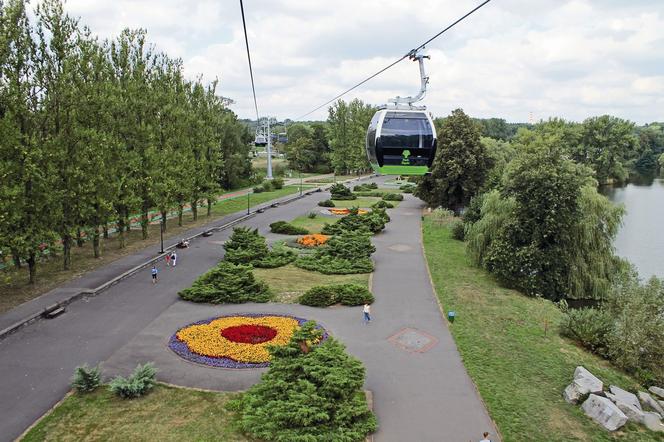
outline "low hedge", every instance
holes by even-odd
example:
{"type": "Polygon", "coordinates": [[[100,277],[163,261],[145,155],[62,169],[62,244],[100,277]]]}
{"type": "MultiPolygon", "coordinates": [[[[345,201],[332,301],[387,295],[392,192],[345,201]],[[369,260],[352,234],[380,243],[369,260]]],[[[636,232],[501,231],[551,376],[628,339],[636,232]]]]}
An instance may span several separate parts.
{"type": "Polygon", "coordinates": [[[313,287],[303,294],[298,300],[300,304],[317,307],[325,307],[340,303],[341,305],[354,306],[373,303],[375,299],[367,287],[356,284],[339,284],[335,285],[317,286],[313,287]]]}
{"type": "Polygon", "coordinates": [[[384,209],[377,208],[368,213],[360,216],[355,207],[348,216],[347,215],[332,224],[325,224],[320,233],[328,235],[338,235],[348,231],[352,232],[373,233],[377,233],[381,231],[385,228],[385,224],[391,220],[384,209]]]}
{"type": "Polygon", "coordinates": [[[357,196],[364,197],[382,197],[387,194],[387,192],[381,191],[357,191],[353,193],[357,196]]]}
{"type": "Polygon", "coordinates": [[[301,256],[295,261],[295,265],[306,270],[314,271],[325,274],[350,274],[369,273],[374,270],[374,264],[370,258],[348,259],[340,258],[329,256],[322,256],[311,255],[307,256],[301,256]]]}
{"type": "Polygon", "coordinates": [[[340,201],[345,200],[353,200],[357,199],[357,195],[354,194],[350,195],[346,195],[332,194],[331,197],[332,200],[336,200],[340,201]]]}
{"type": "Polygon", "coordinates": [[[382,200],[381,200],[370,206],[375,209],[377,208],[381,209],[390,208],[394,208],[394,206],[392,203],[382,200]]]}
{"type": "Polygon", "coordinates": [[[285,221],[277,221],[270,224],[270,228],[272,233],[291,235],[302,235],[309,234],[308,230],[304,228],[295,226],[285,221]]]}
{"type": "Polygon", "coordinates": [[[333,201],[329,199],[328,200],[320,201],[318,204],[318,206],[323,207],[335,207],[335,205],[333,201]]]}
{"type": "Polygon", "coordinates": [[[378,187],[377,183],[373,182],[369,183],[366,183],[354,186],[353,190],[354,192],[371,191],[377,189],[378,189],[378,187]]]}
{"type": "Polygon", "coordinates": [[[402,201],[404,197],[403,196],[402,194],[394,193],[388,193],[384,195],[383,195],[382,199],[386,201],[402,201]]]}
{"type": "Polygon", "coordinates": [[[345,231],[338,235],[330,238],[324,247],[317,248],[314,254],[300,257],[295,261],[295,265],[306,270],[316,271],[325,274],[345,274],[368,273],[373,271],[374,265],[370,257],[375,251],[375,247],[371,242],[367,234],[359,232],[351,232],[345,231]]]}

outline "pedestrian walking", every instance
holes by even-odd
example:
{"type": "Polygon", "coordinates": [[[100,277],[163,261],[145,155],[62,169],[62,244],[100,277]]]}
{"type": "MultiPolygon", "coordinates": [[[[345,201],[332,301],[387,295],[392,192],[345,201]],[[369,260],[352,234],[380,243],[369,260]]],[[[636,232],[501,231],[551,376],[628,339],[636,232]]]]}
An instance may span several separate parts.
{"type": "Polygon", "coordinates": [[[157,283],[157,279],[158,271],[155,265],[153,265],[151,271],[152,279],[152,283],[155,284],[157,283]]]}
{"type": "Polygon", "coordinates": [[[371,321],[371,317],[370,315],[371,313],[369,304],[365,303],[363,309],[363,315],[365,324],[367,324],[371,321]]]}
{"type": "Polygon", "coordinates": [[[489,432],[484,432],[483,435],[483,439],[478,442],[491,442],[491,440],[489,438],[489,432]]]}
{"type": "Polygon", "coordinates": [[[172,267],[175,267],[177,263],[177,255],[175,251],[174,250],[171,254],[171,261],[172,267]]]}
{"type": "Polygon", "coordinates": [[[171,256],[171,252],[168,252],[165,257],[165,259],[167,267],[170,267],[171,256]]]}

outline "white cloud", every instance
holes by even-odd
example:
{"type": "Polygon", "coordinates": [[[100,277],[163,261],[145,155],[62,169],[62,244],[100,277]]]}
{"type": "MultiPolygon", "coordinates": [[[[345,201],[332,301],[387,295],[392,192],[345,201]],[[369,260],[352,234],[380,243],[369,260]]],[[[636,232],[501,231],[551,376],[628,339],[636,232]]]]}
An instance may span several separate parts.
{"type": "MultiPolygon", "coordinates": [[[[431,79],[426,104],[435,115],[444,115],[458,106],[477,117],[501,116],[511,121],[526,121],[531,112],[537,119],[555,116],[578,120],[605,112],[640,122],[663,120],[664,64],[664,2],[606,0],[540,1],[501,0],[490,3],[426,48],[432,57],[426,66],[431,79]]],[[[337,0],[333,2],[289,0],[248,0],[244,2],[260,111],[281,118],[296,118],[393,61],[479,3],[479,0],[363,0],[337,0]]],[[[65,7],[102,38],[117,35],[124,27],[143,27],[158,48],[183,59],[188,77],[202,73],[206,79],[221,78],[219,93],[237,101],[233,108],[241,117],[252,117],[254,112],[238,1],[234,0],[197,0],[188,2],[173,0],[118,0],[114,1],[70,0],[65,7]]],[[[378,105],[394,95],[416,94],[419,83],[416,64],[405,61],[345,97],[349,99],[356,97],[378,105]]],[[[327,111],[322,108],[311,117],[325,119],[327,111]]]]}

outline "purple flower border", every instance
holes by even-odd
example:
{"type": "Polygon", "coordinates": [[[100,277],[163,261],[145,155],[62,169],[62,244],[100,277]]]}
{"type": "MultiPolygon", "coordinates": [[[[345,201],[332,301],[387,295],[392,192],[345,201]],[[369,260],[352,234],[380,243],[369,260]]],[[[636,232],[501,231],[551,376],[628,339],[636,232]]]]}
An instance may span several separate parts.
{"type": "MultiPolygon", "coordinates": [[[[236,313],[238,314],[223,315],[195,322],[180,328],[172,335],[169,341],[168,346],[175,354],[188,361],[207,366],[222,368],[240,369],[251,368],[264,368],[269,366],[270,362],[256,363],[241,362],[225,357],[211,357],[198,354],[191,351],[186,343],[177,338],[177,333],[184,328],[196,325],[207,324],[217,319],[229,317],[245,316],[246,317],[261,317],[274,316],[290,318],[297,320],[300,326],[309,321],[303,318],[282,314],[260,313],[236,313]]],[[[317,324],[317,328],[323,331],[323,336],[321,342],[329,336],[326,330],[321,326],[317,324]]]]}

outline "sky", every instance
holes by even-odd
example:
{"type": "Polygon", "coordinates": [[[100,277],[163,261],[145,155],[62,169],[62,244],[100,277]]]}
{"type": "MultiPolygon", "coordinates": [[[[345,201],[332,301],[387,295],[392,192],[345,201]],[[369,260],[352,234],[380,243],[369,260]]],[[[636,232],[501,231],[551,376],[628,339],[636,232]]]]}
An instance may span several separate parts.
{"type": "MultiPolygon", "coordinates": [[[[424,52],[432,58],[424,63],[430,80],[424,104],[438,118],[459,107],[475,118],[499,117],[511,122],[536,121],[554,116],[577,121],[596,115],[609,114],[637,122],[664,121],[664,0],[494,0],[428,45],[424,52]]],[[[244,5],[260,116],[296,119],[397,59],[431,37],[481,2],[476,0],[244,0],[244,5]]],[[[102,38],[115,38],[123,28],[144,28],[156,49],[182,59],[186,75],[191,78],[201,75],[205,82],[219,78],[219,94],[235,100],[231,107],[241,118],[255,118],[241,17],[239,0],[68,0],[65,9],[102,38]]],[[[343,97],[347,100],[358,98],[373,105],[386,104],[388,97],[414,95],[420,90],[417,63],[406,60],[343,97]]],[[[327,119],[326,107],[304,119],[327,119]]]]}

